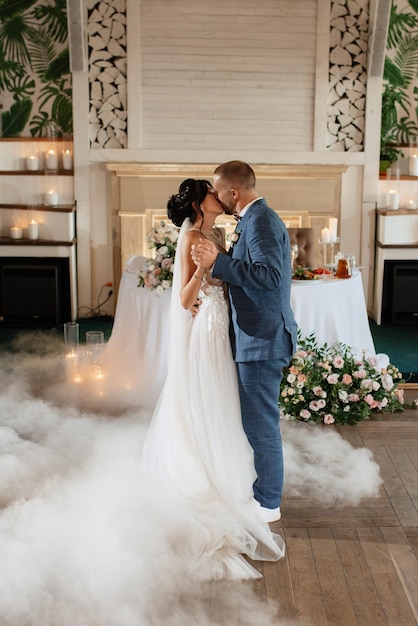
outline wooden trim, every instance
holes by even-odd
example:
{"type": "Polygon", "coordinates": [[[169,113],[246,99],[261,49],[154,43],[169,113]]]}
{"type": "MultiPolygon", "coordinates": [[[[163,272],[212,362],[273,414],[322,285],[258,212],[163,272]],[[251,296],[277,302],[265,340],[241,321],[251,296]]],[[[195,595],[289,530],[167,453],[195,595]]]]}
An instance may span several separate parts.
{"type": "MultiPolygon", "coordinates": [[[[174,163],[109,162],[104,164],[108,170],[113,172],[118,176],[148,176],[146,177],[176,176],[204,177],[212,176],[214,170],[218,164],[174,163]]],[[[303,179],[320,178],[336,178],[341,176],[347,169],[347,165],[281,165],[260,164],[252,166],[258,178],[299,178],[303,179]]]]}

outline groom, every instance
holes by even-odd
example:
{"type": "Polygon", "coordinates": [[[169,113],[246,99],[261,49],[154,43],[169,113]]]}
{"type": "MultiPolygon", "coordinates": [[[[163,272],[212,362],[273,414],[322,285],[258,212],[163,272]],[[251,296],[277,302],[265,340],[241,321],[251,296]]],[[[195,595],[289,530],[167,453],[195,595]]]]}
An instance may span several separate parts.
{"type": "Polygon", "coordinates": [[[290,305],[291,273],[289,236],[283,222],[256,191],[256,180],[253,168],[241,161],[230,161],[215,168],[213,185],[225,213],[236,215],[239,220],[235,233],[235,242],[229,255],[218,253],[213,244],[202,240],[193,253],[193,260],[208,269],[212,267],[212,277],[221,279],[228,284],[231,309],[231,345],[237,368],[243,427],[254,452],[254,461],[257,478],[254,484],[254,496],[261,506],[261,512],[266,522],[272,522],[281,518],[280,505],[283,486],[283,459],[278,400],[283,367],[287,366],[296,348],[297,327],[290,305]]]}

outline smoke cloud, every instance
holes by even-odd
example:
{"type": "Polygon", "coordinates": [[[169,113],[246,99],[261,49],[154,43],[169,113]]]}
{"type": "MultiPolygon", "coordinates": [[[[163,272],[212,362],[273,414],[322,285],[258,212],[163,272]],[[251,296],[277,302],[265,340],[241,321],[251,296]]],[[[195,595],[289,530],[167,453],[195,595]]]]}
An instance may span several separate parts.
{"type": "MultiPolygon", "coordinates": [[[[229,581],[203,583],[192,579],[188,565],[191,555],[187,541],[191,515],[186,506],[180,510],[167,510],[164,500],[149,491],[141,482],[139,472],[142,445],[150,418],[149,410],[124,407],[124,393],[107,395],[95,385],[81,387],[68,383],[62,341],[42,333],[22,333],[11,352],[2,353],[0,362],[0,626],[207,626],[221,623],[241,626],[269,626],[277,623],[280,607],[263,604],[249,582],[229,581]]],[[[355,450],[333,431],[303,424],[284,423],[286,478],[286,495],[299,495],[328,505],[336,501],[354,505],[363,497],[376,495],[381,483],[378,467],[366,449],[355,450]]]]}

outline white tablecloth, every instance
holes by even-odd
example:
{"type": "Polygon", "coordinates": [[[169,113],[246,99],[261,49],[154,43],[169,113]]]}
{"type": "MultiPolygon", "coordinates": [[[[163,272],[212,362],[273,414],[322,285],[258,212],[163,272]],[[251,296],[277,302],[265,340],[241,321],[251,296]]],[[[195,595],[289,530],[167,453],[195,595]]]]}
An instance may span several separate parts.
{"type": "Polygon", "coordinates": [[[107,385],[107,394],[113,394],[116,399],[123,392],[123,404],[134,407],[143,407],[149,410],[154,408],[166,377],[166,361],[168,337],[168,323],[170,296],[169,290],[159,294],[143,288],[138,288],[138,274],[125,271],[121,280],[115,317],[111,336],[102,355],[102,361],[106,371],[107,385]]]}
{"type": "MultiPolygon", "coordinates": [[[[124,404],[134,407],[143,407],[150,410],[154,408],[165,379],[167,367],[166,359],[167,351],[170,290],[159,294],[137,286],[138,281],[137,274],[138,263],[131,263],[123,274],[120,286],[114,324],[111,336],[103,354],[103,364],[107,372],[107,393],[114,391],[115,397],[123,390],[124,404]]],[[[369,327],[361,276],[358,271],[354,276],[345,280],[297,281],[292,282],[291,302],[295,317],[304,337],[314,331],[318,342],[331,344],[341,342],[352,347],[360,358],[364,350],[370,355],[375,355],[375,350],[369,327]]]]}
{"type": "Polygon", "coordinates": [[[314,331],[319,344],[327,343],[329,345],[339,342],[349,345],[359,357],[365,349],[368,356],[375,355],[375,348],[370,330],[363,289],[361,273],[357,270],[350,279],[327,279],[312,281],[292,281],[291,304],[297,323],[304,337],[314,331]]]}

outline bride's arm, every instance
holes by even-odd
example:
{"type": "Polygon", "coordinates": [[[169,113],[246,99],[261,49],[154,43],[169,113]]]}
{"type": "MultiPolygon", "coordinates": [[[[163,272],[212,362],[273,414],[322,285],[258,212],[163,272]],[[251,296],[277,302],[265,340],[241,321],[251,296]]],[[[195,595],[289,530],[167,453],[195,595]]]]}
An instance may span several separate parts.
{"type": "Polygon", "coordinates": [[[186,309],[190,311],[195,304],[199,293],[204,272],[203,268],[198,266],[193,262],[191,254],[192,246],[198,244],[199,240],[199,236],[193,232],[189,232],[185,234],[180,251],[181,257],[182,279],[180,297],[181,305],[186,309]]]}

